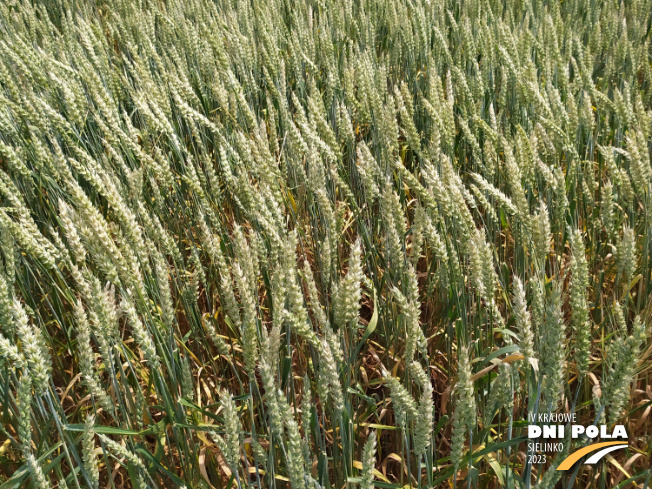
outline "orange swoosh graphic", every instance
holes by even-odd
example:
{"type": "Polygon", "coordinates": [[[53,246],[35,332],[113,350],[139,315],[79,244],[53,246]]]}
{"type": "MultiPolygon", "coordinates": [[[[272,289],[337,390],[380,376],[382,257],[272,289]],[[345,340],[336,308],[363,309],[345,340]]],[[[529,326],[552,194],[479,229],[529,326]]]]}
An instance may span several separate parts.
{"type": "Polygon", "coordinates": [[[589,445],[575,452],[570,455],[560,464],[556,470],[567,470],[571,468],[579,459],[586,455],[590,453],[598,450],[602,448],[619,444],[623,444],[623,441],[614,441],[612,442],[603,442],[589,445]]]}

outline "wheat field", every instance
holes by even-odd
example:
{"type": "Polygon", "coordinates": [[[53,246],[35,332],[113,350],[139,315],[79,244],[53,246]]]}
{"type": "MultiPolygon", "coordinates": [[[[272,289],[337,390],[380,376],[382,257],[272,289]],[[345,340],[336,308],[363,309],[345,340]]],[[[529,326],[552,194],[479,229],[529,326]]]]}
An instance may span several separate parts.
{"type": "Polygon", "coordinates": [[[652,0],[4,0],[0,10],[0,489],[34,488],[339,489],[649,487],[652,443],[652,259],[652,0]],[[564,438],[562,450],[539,457],[527,445],[529,416],[568,413],[584,424],[624,425],[629,445],[596,463],[556,471],[563,458],[593,440],[564,438]]]}

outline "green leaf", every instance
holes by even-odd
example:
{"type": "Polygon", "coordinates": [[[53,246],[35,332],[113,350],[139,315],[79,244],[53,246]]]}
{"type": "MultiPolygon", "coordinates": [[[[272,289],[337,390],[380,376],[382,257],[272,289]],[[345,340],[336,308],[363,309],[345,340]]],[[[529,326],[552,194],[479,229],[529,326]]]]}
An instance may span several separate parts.
{"type": "Polygon", "coordinates": [[[516,345],[508,345],[493,352],[486,357],[478,366],[478,370],[482,369],[486,365],[491,361],[496,358],[504,354],[510,354],[520,350],[520,346],[516,345]]]}
{"type": "MultiPolygon", "coordinates": [[[[96,433],[107,434],[122,436],[134,436],[141,435],[141,432],[130,430],[107,426],[101,426],[97,425],[92,428],[96,433]]],[[[64,430],[68,431],[77,432],[83,432],[85,428],[85,424],[68,424],[63,426],[64,430]]]]}
{"type": "Polygon", "coordinates": [[[135,451],[151,462],[151,464],[166,475],[175,483],[176,487],[181,487],[185,486],[189,489],[192,487],[186,482],[178,477],[178,476],[162,465],[155,459],[153,455],[143,448],[141,447],[136,447],[135,451]]]}
{"type": "MultiPolygon", "coordinates": [[[[17,469],[14,473],[7,481],[0,485],[0,489],[17,489],[23,486],[24,480],[30,475],[29,470],[27,465],[24,465],[17,469]]],[[[63,444],[59,443],[53,447],[39,457],[37,460],[46,476],[49,472],[53,470],[55,466],[59,464],[61,459],[64,457],[65,453],[61,453],[47,464],[43,465],[43,462],[63,444]]]]}

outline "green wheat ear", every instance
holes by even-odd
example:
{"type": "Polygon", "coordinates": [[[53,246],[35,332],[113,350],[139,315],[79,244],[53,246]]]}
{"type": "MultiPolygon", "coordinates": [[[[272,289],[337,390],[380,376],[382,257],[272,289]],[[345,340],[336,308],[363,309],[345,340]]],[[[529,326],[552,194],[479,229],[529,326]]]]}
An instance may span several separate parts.
{"type": "Polygon", "coordinates": [[[360,487],[364,489],[373,489],[374,485],[374,476],[373,472],[375,468],[376,462],[377,439],[377,435],[375,431],[371,431],[367,440],[364,445],[362,457],[363,466],[362,470],[360,487]]]}
{"type": "Polygon", "coordinates": [[[95,419],[93,415],[90,415],[86,418],[82,443],[82,447],[85,470],[89,473],[90,480],[93,487],[95,488],[99,487],[99,466],[95,451],[96,447],[94,437],[95,439],[94,425],[95,419]]]}

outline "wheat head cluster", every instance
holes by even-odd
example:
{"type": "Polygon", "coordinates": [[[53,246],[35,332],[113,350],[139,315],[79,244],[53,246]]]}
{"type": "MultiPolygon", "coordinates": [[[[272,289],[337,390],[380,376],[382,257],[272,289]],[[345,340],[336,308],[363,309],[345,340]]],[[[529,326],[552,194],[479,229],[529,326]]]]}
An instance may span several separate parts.
{"type": "Polygon", "coordinates": [[[55,488],[320,489],[649,487],[652,393],[649,332],[652,285],[652,0],[5,0],[0,9],[0,488],[55,488]],[[527,447],[528,414],[574,413],[583,423],[626,426],[629,446],[598,463],[565,472],[555,470],[564,457],[590,440],[565,438],[562,451],[537,460],[527,447]]]}

